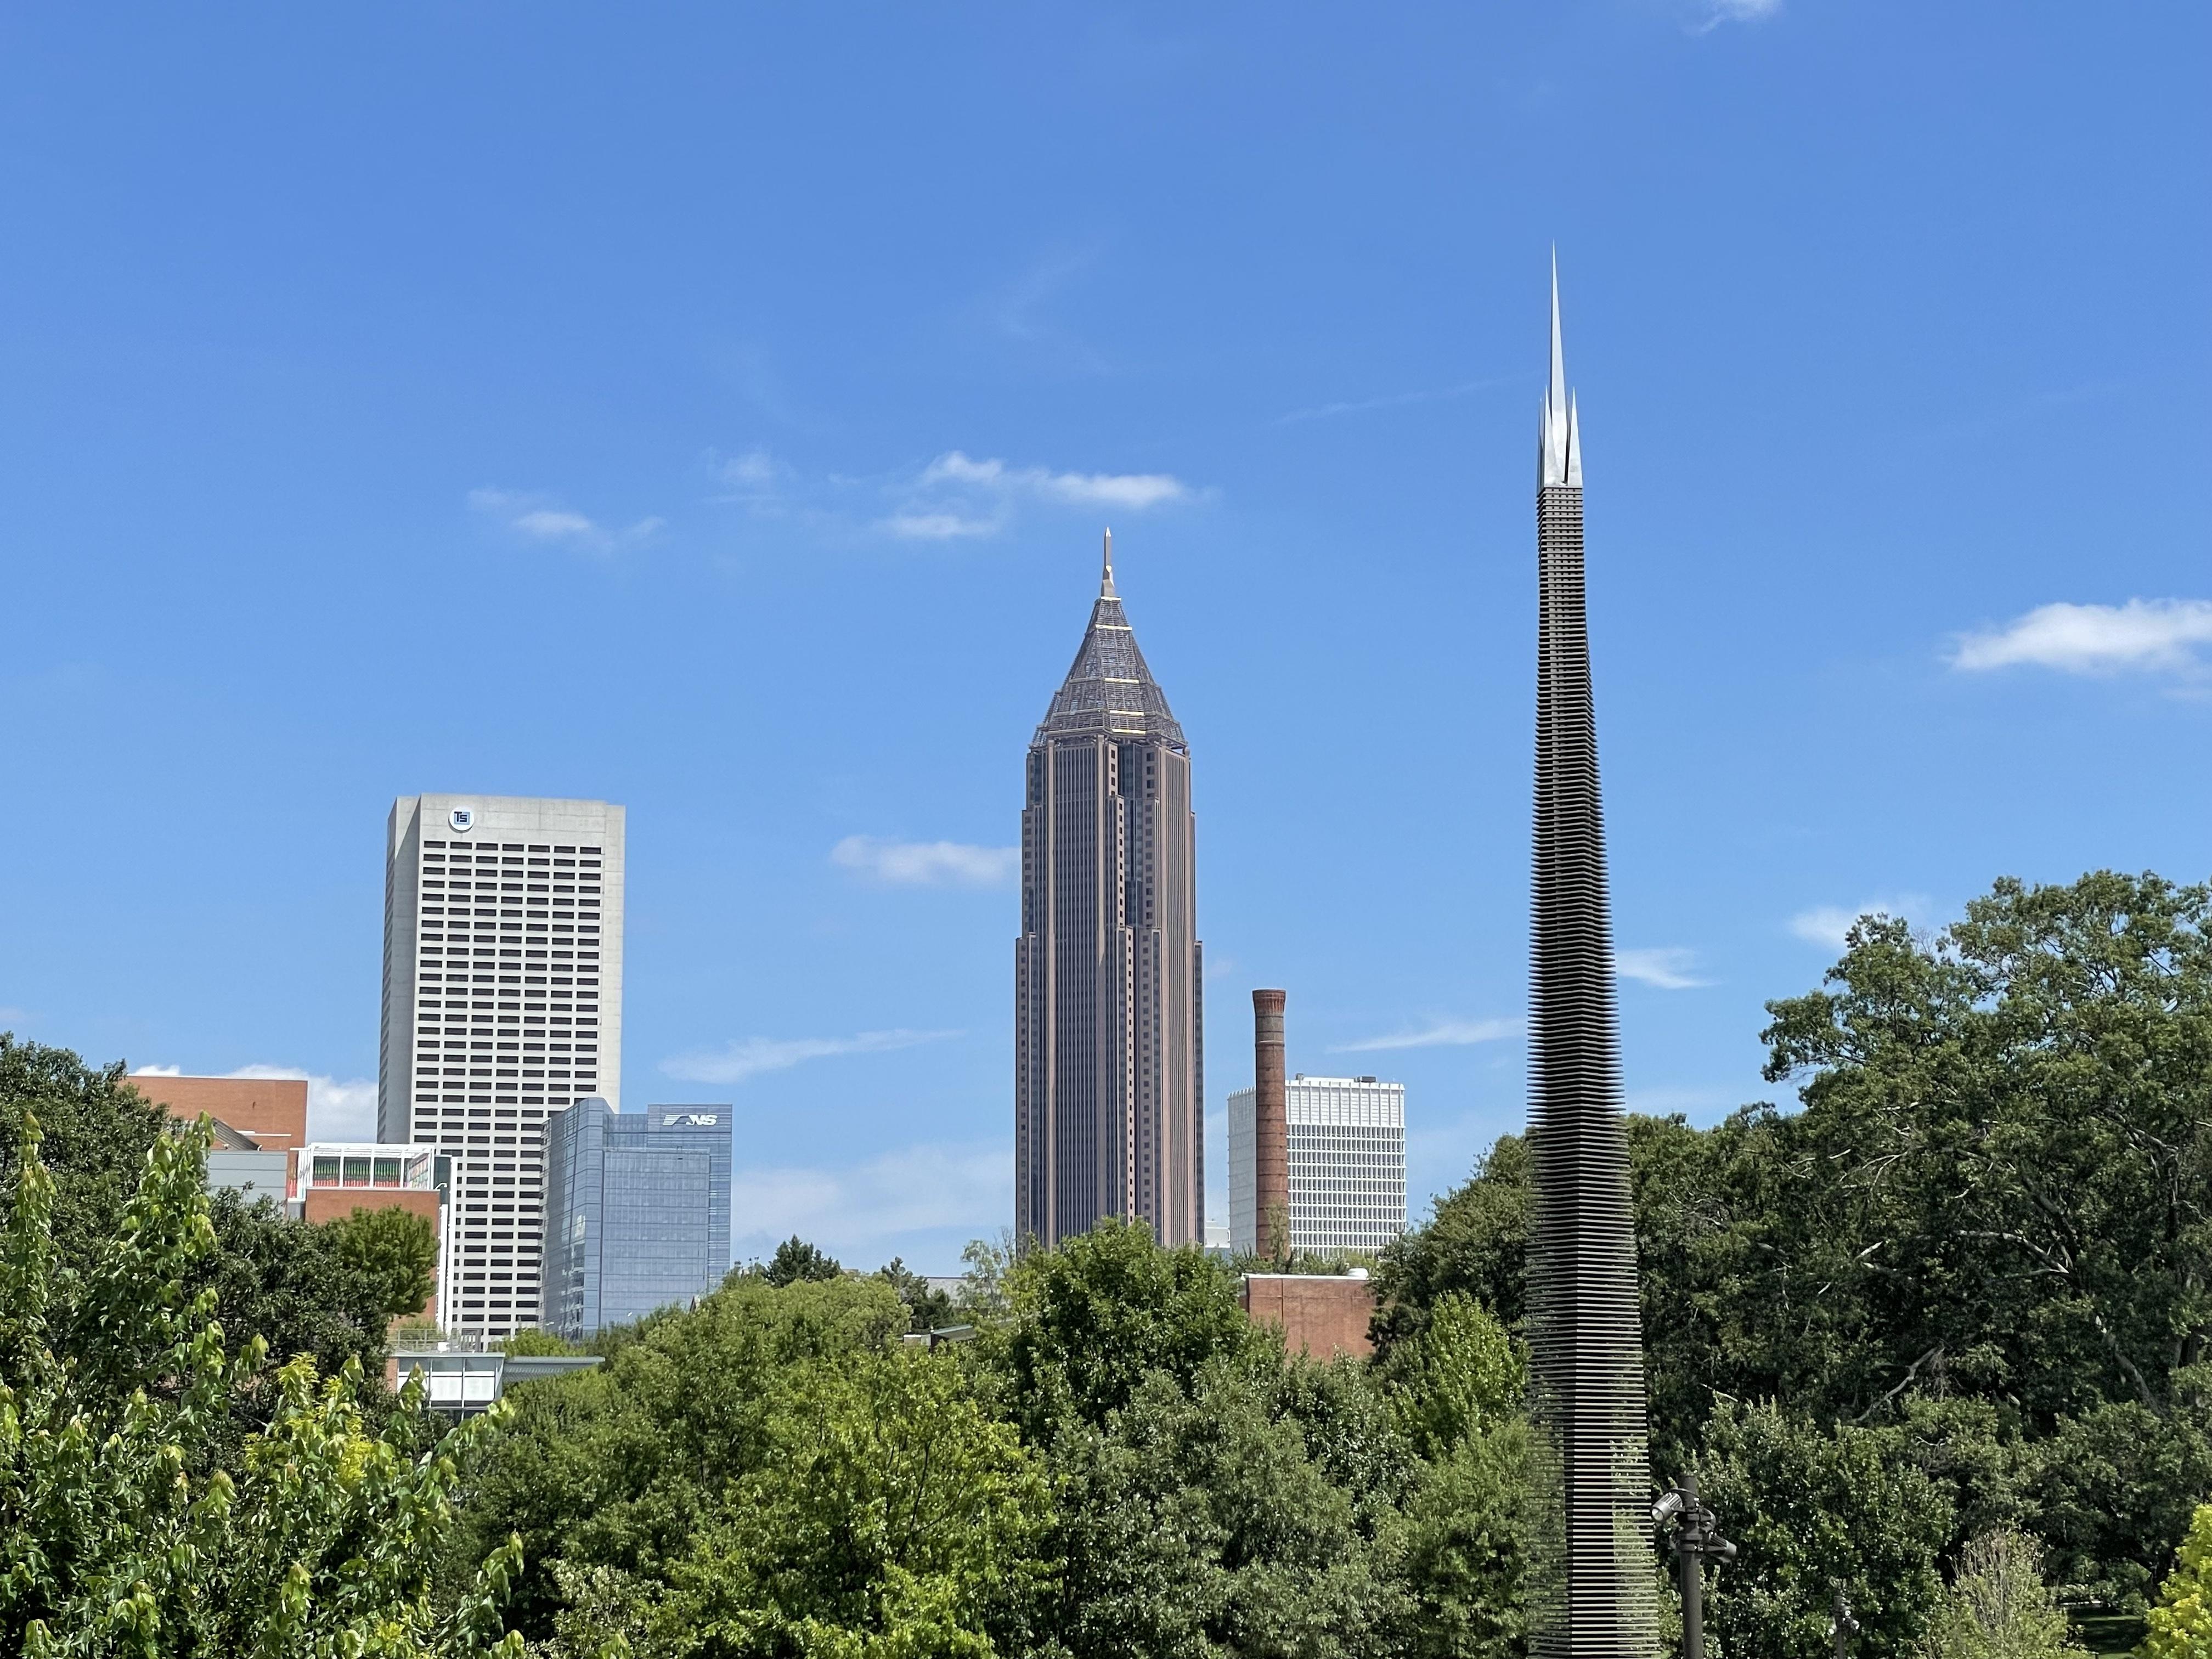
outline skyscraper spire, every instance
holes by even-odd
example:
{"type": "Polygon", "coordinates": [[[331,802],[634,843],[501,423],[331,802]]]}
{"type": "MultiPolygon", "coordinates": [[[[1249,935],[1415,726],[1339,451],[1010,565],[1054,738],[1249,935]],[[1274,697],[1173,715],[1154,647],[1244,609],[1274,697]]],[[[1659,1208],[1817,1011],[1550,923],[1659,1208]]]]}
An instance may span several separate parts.
{"type": "Polygon", "coordinates": [[[1580,446],[1573,400],[1567,389],[1565,375],[1556,255],[1554,252],[1552,276],[1550,358],[1548,380],[1540,416],[1539,488],[1559,484],[1578,488],[1582,485],[1580,446]]]}
{"type": "Polygon", "coordinates": [[[1651,1563],[1647,1415],[1602,819],[1585,600],[1582,483],[1575,404],[1565,385],[1554,264],[1550,380],[1545,399],[1538,502],[1540,600],[1529,1060],[1534,1195],[1528,1259],[1532,1414],[1540,1437],[1538,1532],[1532,1542],[1531,1648],[1537,1659],[1649,1659],[1656,1648],[1651,1563]]]}
{"type": "Polygon", "coordinates": [[[1111,530],[1109,526],[1104,532],[1101,598],[1109,599],[1118,598],[1114,581],[1112,540],[1111,530]]]}

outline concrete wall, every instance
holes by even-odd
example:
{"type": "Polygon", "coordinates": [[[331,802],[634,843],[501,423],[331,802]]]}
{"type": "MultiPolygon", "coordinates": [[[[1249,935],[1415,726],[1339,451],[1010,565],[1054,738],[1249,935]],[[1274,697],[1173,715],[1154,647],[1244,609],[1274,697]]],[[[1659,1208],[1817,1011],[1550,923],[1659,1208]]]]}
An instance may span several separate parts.
{"type": "Polygon", "coordinates": [[[1339,1275],[1255,1274],[1244,1278],[1240,1299],[1249,1319],[1274,1323],[1284,1330],[1287,1349],[1325,1359],[1339,1353],[1366,1358],[1373,1350],[1367,1333],[1375,1307],[1371,1283],[1368,1279],[1339,1275]]]}

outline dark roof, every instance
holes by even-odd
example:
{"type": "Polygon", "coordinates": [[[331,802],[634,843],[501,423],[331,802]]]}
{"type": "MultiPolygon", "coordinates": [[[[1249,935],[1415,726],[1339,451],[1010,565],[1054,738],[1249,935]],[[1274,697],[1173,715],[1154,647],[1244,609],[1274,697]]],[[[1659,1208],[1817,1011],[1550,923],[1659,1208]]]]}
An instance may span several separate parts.
{"type": "Polygon", "coordinates": [[[1064,681],[1036,731],[1035,741],[1041,743],[1064,737],[1102,735],[1159,740],[1187,753],[1186,739],[1135,641],[1115,586],[1109,562],[1085,637],[1064,681]]]}

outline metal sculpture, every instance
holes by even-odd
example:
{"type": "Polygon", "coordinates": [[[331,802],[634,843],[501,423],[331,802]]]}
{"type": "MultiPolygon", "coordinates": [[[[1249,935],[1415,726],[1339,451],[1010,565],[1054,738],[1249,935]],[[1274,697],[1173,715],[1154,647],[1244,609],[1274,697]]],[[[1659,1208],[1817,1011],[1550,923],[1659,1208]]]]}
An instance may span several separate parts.
{"type": "Polygon", "coordinates": [[[1553,282],[1550,377],[1543,407],[1538,494],[1540,628],[1534,846],[1530,1133],[1535,1190],[1528,1273],[1532,1409],[1537,1429],[1531,1644],[1539,1659],[1650,1659],[1657,1645],[1646,1408],[1601,811],[1584,594],[1582,463],[1576,406],[1565,385],[1555,264],[1553,282]]]}

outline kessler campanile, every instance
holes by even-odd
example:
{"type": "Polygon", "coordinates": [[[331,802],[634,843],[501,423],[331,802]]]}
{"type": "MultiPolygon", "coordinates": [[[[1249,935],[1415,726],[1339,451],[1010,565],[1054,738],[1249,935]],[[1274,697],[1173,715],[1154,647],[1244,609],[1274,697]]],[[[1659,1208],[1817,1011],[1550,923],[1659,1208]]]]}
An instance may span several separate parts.
{"type": "Polygon", "coordinates": [[[1016,947],[1016,1231],[1018,1241],[1053,1246],[1109,1217],[1145,1220],[1168,1246],[1204,1240],[1201,948],[1195,932],[1194,830],[1188,745],[1134,640],[1115,585],[1109,531],[1099,592],[1082,645],[1028,749],[1022,826],[1021,933],[1016,947]]]}

